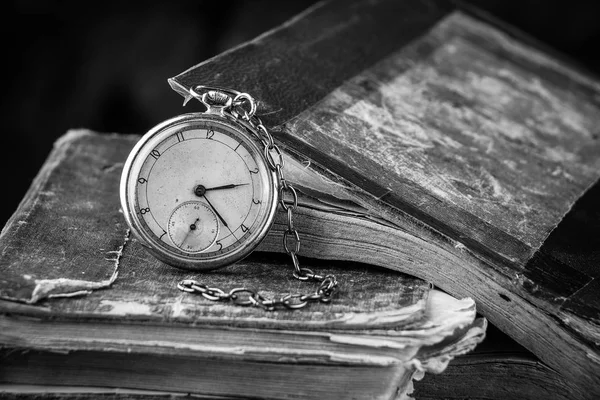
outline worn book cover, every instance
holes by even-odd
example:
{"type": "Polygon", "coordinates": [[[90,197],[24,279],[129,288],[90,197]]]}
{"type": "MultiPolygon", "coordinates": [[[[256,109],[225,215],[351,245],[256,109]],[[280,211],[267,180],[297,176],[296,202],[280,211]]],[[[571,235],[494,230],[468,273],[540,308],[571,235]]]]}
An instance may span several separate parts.
{"type": "MultiPolygon", "coordinates": [[[[301,311],[268,311],[258,307],[243,307],[231,302],[216,302],[178,290],[177,283],[186,277],[227,290],[237,287],[251,288],[267,298],[317,291],[315,286],[292,278],[292,267],[284,256],[258,253],[224,270],[196,274],[169,266],[152,257],[130,233],[119,206],[118,185],[125,158],[139,136],[103,135],[88,131],[72,131],[59,140],[21,205],[1,233],[0,244],[2,248],[0,290],[0,384],[0,391],[8,391],[15,385],[60,385],[50,391],[57,394],[73,386],[138,389],[241,397],[247,393],[264,398],[379,398],[402,397],[412,390],[412,379],[420,379],[425,372],[441,373],[455,356],[471,351],[485,336],[486,320],[477,317],[473,299],[457,299],[431,288],[427,282],[401,273],[350,262],[322,262],[306,259],[304,265],[322,274],[335,274],[344,285],[331,304],[316,303],[301,311]]],[[[316,216],[309,203],[304,214],[316,216]]],[[[286,214],[280,212],[277,219],[284,220],[286,214]]]]}
{"type": "MultiPolygon", "coordinates": [[[[507,26],[469,9],[458,9],[443,2],[400,1],[358,2],[338,10],[336,2],[317,5],[293,21],[229,52],[206,61],[170,79],[171,86],[189,100],[187,89],[200,82],[249,92],[262,101],[262,117],[289,153],[297,155],[299,165],[324,178],[327,195],[353,201],[393,225],[398,239],[396,247],[361,238],[375,247],[381,244],[386,250],[367,255],[373,263],[413,274],[431,282],[456,296],[471,296],[488,319],[568,379],[594,391],[600,387],[600,353],[597,347],[600,317],[598,305],[598,264],[571,262],[542,249],[549,236],[577,201],[600,177],[600,143],[597,136],[599,82],[560,55],[507,26]],[[290,45],[303,37],[303,46],[290,45]]],[[[348,258],[362,257],[346,252],[348,258]]]]}
{"type": "MultiPolygon", "coordinates": [[[[411,374],[391,360],[378,393],[384,398],[418,372],[447,366],[439,361],[471,349],[484,333],[485,322],[474,319],[473,302],[447,299],[449,319],[442,332],[449,333],[439,353],[427,345],[421,353],[400,340],[431,338],[432,330],[412,334],[428,319],[429,283],[458,299],[473,299],[480,313],[529,352],[510,359],[504,352],[479,372],[505,368],[548,379],[557,374],[568,398],[593,398],[600,394],[599,307],[597,247],[567,246],[564,238],[579,230],[581,225],[564,225],[590,194],[600,175],[599,113],[599,81],[549,49],[499,22],[442,1],[358,1],[347,6],[341,1],[319,3],[296,18],[246,44],[200,64],[168,80],[172,88],[190,100],[188,90],[199,83],[227,87],[252,94],[260,102],[258,114],[271,129],[284,152],[287,175],[301,193],[302,204],[295,221],[303,236],[301,254],[325,272],[335,267],[343,290],[336,306],[316,305],[307,318],[290,315],[265,316],[255,309],[230,309],[170,293],[181,273],[148,258],[124,228],[122,217],[109,201],[121,164],[136,138],[73,133],[65,137],[2,235],[3,277],[0,286],[5,314],[40,315],[40,319],[71,316],[157,321],[216,327],[219,331],[288,327],[295,332],[310,329],[337,332],[326,340],[332,351],[316,358],[334,360],[352,347],[361,360],[377,348],[377,357],[412,357],[411,374]],[[63,168],[74,152],[81,156],[76,168],[63,168]],[[65,194],[78,196],[65,202],[65,194]],[[396,353],[397,347],[413,350],[396,353]]],[[[286,282],[281,263],[256,259],[208,278],[225,285],[234,277],[249,285],[286,282]]],[[[273,229],[259,249],[272,257],[280,248],[286,219],[279,213],[273,229]]],[[[367,385],[359,376],[370,382],[377,372],[352,375],[355,390],[367,385]]],[[[14,347],[21,330],[14,328],[4,341],[14,347]]],[[[300,289],[292,279],[281,287],[293,293],[300,289]]],[[[304,348],[320,347],[301,335],[304,348]]],[[[24,348],[38,339],[24,335],[24,348]]],[[[185,111],[201,110],[192,100],[185,111]]],[[[470,368],[467,356],[456,367],[470,368]]],[[[345,369],[331,366],[335,377],[345,369]]],[[[288,346],[273,347],[275,354],[288,346]]]]}

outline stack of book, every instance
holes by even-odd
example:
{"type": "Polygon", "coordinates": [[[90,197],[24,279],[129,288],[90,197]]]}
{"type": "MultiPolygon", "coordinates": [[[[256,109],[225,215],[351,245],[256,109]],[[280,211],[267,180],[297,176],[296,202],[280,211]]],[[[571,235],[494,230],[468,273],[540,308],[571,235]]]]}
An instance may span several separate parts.
{"type": "Polygon", "coordinates": [[[200,64],[169,80],[171,87],[189,100],[188,88],[204,83],[250,93],[260,101],[258,112],[284,151],[286,176],[300,192],[296,224],[302,237],[301,262],[318,273],[336,273],[341,288],[331,304],[313,304],[299,311],[271,311],[216,302],[176,290],[177,281],[191,277],[214,287],[255,287],[265,296],[305,292],[307,284],[293,279],[281,245],[287,214],[278,211],[272,231],[251,257],[223,270],[198,275],[175,269],[153,259],[130,233],[119,209],[118,186],[124,160],[139,136],[72,131],[61,138],[0,238],[0,383],[0,391],[17,395],[108,393],[126,396],[196,395],[218,398],[403,398],[414,389],[417,398],[597,398],[600,394],[600,301],[599,280],[600,216],[594,207],[599,202],[600,152],[600,82],[521,33],[474,11],[422,0],[321,2],[296,18],[250,42],[200,64]]]}

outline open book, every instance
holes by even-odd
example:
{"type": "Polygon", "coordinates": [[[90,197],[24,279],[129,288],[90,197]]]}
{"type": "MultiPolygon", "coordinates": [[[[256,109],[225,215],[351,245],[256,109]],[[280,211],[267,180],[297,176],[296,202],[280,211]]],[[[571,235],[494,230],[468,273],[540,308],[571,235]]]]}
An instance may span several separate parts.
{"type": "MultiPolygon", "coordinates": [[[[320,4],[284,26],[224,54],[200,64],[169,80],[172,88],[188,98],[186,89],[201,81],[250,93],[262,101],[262,119],[272,128],[289,155],[286,167],[297,172],[292,178],[314,202],[307,204],[300,228],[305,234],[302,251],[309,256],[367,262],[421,277],[453,295],[475,298],[479,311],[502,330],[572,382],[597,394],[600,387],[600,281],[600,262],[590,249],[574,254],[550,234],[578,200],[600,177],[600,120],[600,83],[532,40],[498,23],[457,10],[419,1],[369,3],[364,0],[344,9],[336,3],[320,4]]],[[[262,249],[278,251],[278,242],[268,240],[262,249]]]]}
{"type": "MultiPolygon", "coordinates": [[[[34,348],[41,340],[38,359],[9,350],[15,371],[8,381],[22,382],[41,371],[16,367],[65,361],[53,351],[72,351],[96,355],[104,364],[80,364],[87,386],[102,366],[122,359],[131,368],[142,359],[172,370],[179,364],[172,358],[160,365],[162,355],[172,352],[183,359],[181,371],[196,361],[218,358],[222,362],[204,366],[204,380],[192,388],[158,380],[160,368],[129,387],[233,395],[259,389],[266,375],[251,375],[252,366],[261,362],[287,374],[302,374],[309,382],[319,378],[324,392],[308,390],[302,381],[276,388],[287,393],[333,396],[324,374],[302,366],[316,363],[356,395],[383,398],[408,391],[408,382],[420,371],[440,372],[452,357],[470,351],[483,335],[486,320],[475,318],[473,299],[478,312],[540,359],[547,375],[568,381],[570,399],[599,395],[600,381],[598,263],[579,263],[577,256],[561,258],[559,234],[565,235],[561,221],[600,176],[599,83],[520,34],[491,22],[438,3],[388,0],[379,2],[357,1],[347,7],[341,2],[321,3],[273,31],[172,78],[168,83],[185,97],[189,87],[202,83],[249,92],[260,101],[259,113],[285,151],[286,175],[301,192],[296,225],[302,236],[301,256],[322,273],[334,268],[342,289],[334,304],[311,307],[309,314],[265,314],[263,310],[230,308],[170,291],[182,273],[151,259],[128,233],[117,209],[116,184],[122,163],[136,138],[73,132],[59,142],[40,176],[1,235],[3,279],[0,283],[4,348],[34,348]],[[66,350],[58,336],[32,335],[52,320],[73,339],[66,350]],[[227,368],[227,358],[241,379],[210,380],[210,368],[227,368]],[[95,337],[72,322],[78,318],[97,323],[95,337]],[[207,337],[222,341],[217,354],[200,343],[207,337]],[[108,321],[126,321],[111,333],[101,327],[108,321]],[[429,290],[428,281],[450,295],[429,290]],[[131,350],[141,358],[121,357],[131,350]]],[[[297,282],[286,281],[287,265],[271,254],[204,277],[216,286],[231,282],[298,292],[297,282]]],[[[285,216],[278,212],[274,227],[258,250],[280,253],[285,216]]],[[[63,383],[78,385],[77,375],[64,374],[63,383]]],[[[119,386],[108,378],[99,385],[119,386]]],[[[275,396],[270,392],[255,392],[256,396],[275,396]]]]}

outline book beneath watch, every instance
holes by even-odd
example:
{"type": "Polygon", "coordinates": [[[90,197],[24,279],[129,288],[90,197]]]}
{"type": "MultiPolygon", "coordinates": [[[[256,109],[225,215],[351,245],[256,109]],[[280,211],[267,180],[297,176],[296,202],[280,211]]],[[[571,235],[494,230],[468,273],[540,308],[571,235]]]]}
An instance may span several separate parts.
{"type": "Polygon", "coordinates": [[[331,304],[316,304],[294,313],[237,307],[174,290],[178,279],[194,278],[213,286],[244,286],[262,289],[266,295],[304,291],[307,284],[294,280],[280,240],[286,227],[285,213],[276,213],[275,224],[255,254],[230,268],[206,274],[194,274],[169,267],[152,258],[129,233],[118,209],[118,180],[127,154],[139,137],[72,131],[59,140],[41,172],[0,237],[2,277],[0,283],[3,365],[0,378],[5,385],[25,385],[37,376],[40,384],[125,388],[219,396],[279,398],[400,398],[410,391],[410,380],[430,371],[415,387],[421,397],[548,398],[592,399],[600,395],[598,214],[594,207],[600,197],[597,182],[600,175],[599,107],[600,82],[537,42],[475,10],[458,9],[443,2],[385,1],[323,2],[260,38],[199,64],[168,81],[188,101],[190,88],[200,83],[248,92],[260,101],[258,113],[283,150],[286,176],[299,191],[299,206],[294,220],[302,238],[301,261],[319,273],[336,272],[341,289],[331,304]],[[475,349],[485,333],[487,318],[495,327],[497,342],[475,349]]]}
{"type": "Polygon", "coordinates": [[[3,249],[0,312],[1,381],[0,390],[9,391],[17,385],[59,385],[51,391],[58,393],[77,386],[98,387],[173,393],[239,397],[247,394],[259,398],[399,398],[411,391],[413,378],[419,378],[426,372],[441,373],[453,357],[470,351],[484,338],[487,321],[477,317],[473,299],[456,299],[442,291],[432,290],[426,281],[402,273],[351,262],[326,262],[303,258],[303,266],[325,274],[334,274],[343,286],[331,303],[315,303],[304,309],[268,311],[258,307],[243,307],[232,302],[216,302],[178,290],[177,283],[184,278],[193,278],[212,287],[226,288],[245,287],[270,298],[299,293],[315,293],[319,285],[299,281],[292,277],[293,268],[284,255],[257,253],[221,271],[198,273],[174,268],[157,260],[132,236],[123,218],[115,192],[118,188],[123,160],[139,137],[123,135],[104,135],[82,130],[70,132],[60,139],[13,218],[4,229],[0,241],[3,249]]]}

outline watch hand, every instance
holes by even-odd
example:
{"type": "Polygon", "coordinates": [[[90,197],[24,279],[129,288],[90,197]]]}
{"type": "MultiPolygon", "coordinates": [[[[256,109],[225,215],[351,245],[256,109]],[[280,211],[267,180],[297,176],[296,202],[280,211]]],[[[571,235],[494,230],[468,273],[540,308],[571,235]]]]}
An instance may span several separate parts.
{"type": "Polygon", "coordinates": [[[203,197],[214,212],[223,224],[223,225],[229,229],[227,224],[223,218],[216,209],[205,195],[201,197],[203,197]]]}
{"type": "Polygon", "coordinates": [[[197,228],[196,224],[200,219],[201,218],[196,218],[196,220],[191,224],[187,233],[184,238],[179,247],[183,246],[183,245],[188,238],[192,231],[196,229],[197,228]]]}
{"type": "MultiPolygon", "coordinates": [[[[229,229],[227,224],[223,217],[220,214],[212,204],[205,194],[207,189],[202,185],[198,185],[194,190],[194,193],[198,196],[204,198],[210,207],[220,220],[224,226],[228,228],[229,229]]],[[[224,185],[227,186],[231,186],[229,185],[224,185]]]]}
{"type": "Polygon", "coordinates": [[[214,187],[208,188],[204,188],[204,190],[212,190],[223,189],[227,189],[250,184],[248,183],[243,183],[241,184],[231,184],[214,187]]]}
{"type": "Polygon", "coordinates": [[[196,218],[196,219],[190,226],[190,233],[193,229],[194,231],[197,227],[196,224],[200,219],[201,218],[196,218]]]}

